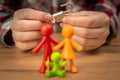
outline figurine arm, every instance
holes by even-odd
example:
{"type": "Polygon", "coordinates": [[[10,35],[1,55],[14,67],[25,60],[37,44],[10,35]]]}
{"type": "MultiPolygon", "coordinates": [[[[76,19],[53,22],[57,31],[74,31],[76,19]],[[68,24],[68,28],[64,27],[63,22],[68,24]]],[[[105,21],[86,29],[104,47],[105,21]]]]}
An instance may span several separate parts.
{"type": "Polygon", "coordinates": [[[46,61],[46,66],[53,66],[53,63],[52,63],[48,61],[46,61]]]}
{"type": "Polygon", "coordinates": [[[68,64],[67,63],[65,60],[64,62],[60,62],[60,66],[64,67],[68,64]]]}
{"type": "Polygon", "coordinates": [[[58,50],[62,48],[64,45],[65,40],[63,40],[63,41],[59,43],[59,44],[52,48],[55,50],[58,50]]]}
{"type": "Polygon", "coordinates": [[[42,40],[42,41],[31,51],[37,54],[39,50],[40,50],[46,39],[46,38],[45,36],[42,40]]]}
{"type": "Polygon", "coordinates": [[[57,42],[51,38],[50,37],[50,41],[55,45],[59,44],[57,43],[59,42],[57,42]]]}
{"type": "Polygon", "coordinates": [[[72,40],[71,41],[71,42],[74,48],[78,50],[79,51],[81,51],[83,49],[82,46],[78,45],[77,43],[72,40]]]}

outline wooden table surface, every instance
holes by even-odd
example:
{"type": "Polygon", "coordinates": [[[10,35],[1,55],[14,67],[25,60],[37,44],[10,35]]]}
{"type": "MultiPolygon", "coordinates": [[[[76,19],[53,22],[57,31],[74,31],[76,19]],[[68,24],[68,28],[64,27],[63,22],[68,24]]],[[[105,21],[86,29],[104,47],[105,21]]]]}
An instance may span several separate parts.
{"type": "MultiPolygon", "coordinates": [[[[117,38],[113,40],[111,44],[108,46],[107,47],[105,46],[95,51],[87,52],[83,51],[85,52],[77,53],[76,52],[77,58],[75,61],[76,67],[78,68],[79,72],[75,74],[69,72],[69,64],[66,68],[67,72],[66,77],[62,78],[57,77],[47,78],[46,77],[44,74],[39,74],[38,71],[41,62],[43,49],[42,49],[38,55],[36,55],[31,52],[23,52],[15,48],[12,49],[6,48],[1,47],[0,50],[0,80],[120,80],[120,40],[120,33],[117,38]]],[[[59,41],[63,40],[60,34],[56,34],[52,36],[57,38],[54,38],[59,41]]]]}

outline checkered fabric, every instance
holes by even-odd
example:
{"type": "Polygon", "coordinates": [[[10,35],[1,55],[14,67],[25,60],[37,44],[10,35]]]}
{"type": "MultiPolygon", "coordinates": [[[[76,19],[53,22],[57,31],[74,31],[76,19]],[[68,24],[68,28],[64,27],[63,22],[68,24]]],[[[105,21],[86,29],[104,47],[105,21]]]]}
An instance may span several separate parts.
{"type": "Polygon", "coordinates": [[[111,39],[112,39],[117,36],[118,29],[120,25],[119,24],[118,16],[120,9],[120,0],[0,0],[0,42],[4,45],[8,47],[12,46],[14,43],[12,39],[12,37],[10,33],[8,37],[6,38],[9,39],[9,41],[5,39],[6,37],[5,36],[9,33],[7,32],[11,33],[10,30],[10,23],[12,19],[12,17],[15,11],[22,8],[29,8],[27,7],[39,10],[42,10],[48,12],[52,14],[62,10],[66,10],[68,8],[66,7],[62,7],[61,9],[60,5],[66,3],[70,3],[74,5],[75,6],[75,10],[74,11],[88,10],[91,11],[98,11],[105,12],[110,18],[111,19],[110,34],[107,39],[106,43],[109,43],[111,39]]]}

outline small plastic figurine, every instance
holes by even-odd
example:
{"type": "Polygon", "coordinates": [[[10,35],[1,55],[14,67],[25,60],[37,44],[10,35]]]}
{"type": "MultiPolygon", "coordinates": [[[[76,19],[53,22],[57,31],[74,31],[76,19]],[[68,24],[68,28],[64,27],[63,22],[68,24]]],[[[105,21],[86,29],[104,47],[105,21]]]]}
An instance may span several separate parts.
{"type": "Polygon", "coordinates": [[[62,34],[65,39],[52,49],[57,50],[58,50],[63,47],[62,54],[61,52],[61,57],[63,60],[64,61],[67,59],[69,59],[70,63],[70,68],[71,72],[76,73],[77,71],[77,69],[74,64],[73,59],[77,58],[76,57],[76,56],[73,51],[72,46],[79,51],[83,50],[82,49],[82,47],[80,46],[71,39],[74,33],[74,28],[73,30],[72,26],[68,25],[64,25],[62,28],[62,34]]]}
{"type": "Polygon", "coordinates": [[[40,31],[43,36],[43,37],[41,41],[37,46],[38,47],[36,47],[32,50],[36,55],[44,44],[44,54],[42,62],[41,67],[39,71],[41,73],[45,73],[45,72],[47,68],[45,64],[45,63],[47,60],[51,61],[50,56],[52,53],[51,43],[53,43],[55,45],[59,44],[50,37],[50,36],[53,32],[53,27],[49,24],[43,24],[40,30],[40,31]]]}
{"type": "Polygon", "coordinates": [[[66,61],[62,62],[60,62],[61,58],[61,56],[59,52],[53,52],[51,56],[51,58],[53,62],[49,62],[49,61],[46,62],[46,66],[52,66],[52,70],[46,70],[46,76],[49,77],[55,76],[64,77],[66,75],[66,71],[65,70],[61,70],[60,67],[64,67],[68,64],[67,63],[66,61]]]}

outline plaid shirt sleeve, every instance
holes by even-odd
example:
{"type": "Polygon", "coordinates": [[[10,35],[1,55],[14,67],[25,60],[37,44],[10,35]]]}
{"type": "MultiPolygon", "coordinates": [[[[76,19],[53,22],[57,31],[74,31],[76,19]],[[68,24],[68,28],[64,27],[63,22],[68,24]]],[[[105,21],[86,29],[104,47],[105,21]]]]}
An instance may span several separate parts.
{"type": "Polygon", "coordinates": [[[120,8],[120,1],[118,0],[105,0],[102,4],[98,4],[95,6],[100,6],[101,7],[101,11],[105,12],[110,18],[110,24],[111,22],[110,27],[110,33],[107,39],[105,44],[103,45],[108,45],[112,39],[116,37],[119,29],[120,29],[120,23],[118,19],[119,12],[120,8]]]}
{"type": "Polygon", "coordinates": [[[14,12],[14,11],[20,8],[20,3],[16,4],[14,3],[17,3],[17,0],[16,1],[14,0],[16,2],[13,2],[13,0],[0,0],[0,44],[1,44],[7,47],[12,47],[14,44],[12,37],[10,28],[10,24],[12,20],[12,16],[14,12]],[[15,6],[12,5],[13,3],[14,5],[15,6]]]}
{"type": "Polygon", "coordinates": [[[103,4],[104,9],[105,8],[106,8],[105,12],[107,13],[110,18],[110,23],[111,21],[110,28],[110,33],[105,44],[109,44],[112,39],[116,37],[118,32],[119,32],[120,27],[120,23],[118,19],[118,17],[120,14],[120,1],[118,0],[109,0],[107,1],[103,4]]]}
{"type": "MultiPolygon", "coordinates": [[[[120,0],[72,0],[74,4],[79,6],[82,8],[80,9],[87,10],[96,11],[105,12],[110,18],[111,23],[110,30],[110,34],[107,39],[106,44],[107,44],[115,37],[116,37],[118,30],[119,26],[120,28],[118,17],[119,12],[120,8],[120,0]]],[[[14,11],[19,10],[17,9],[23,8],[22,3],[23,5],[23,1],[27,1],[27,4],[31,4],[30,3],[29,1],[33,1],[34,2],[38,0],[0,0],[0,43],[1,43],[7,47],[9,47],[13,46],[14,42],[13,42],[10,29],[10,25],[14,11]]],[[[52,3],[49,4],[50,6],[51,4],[49,12],[53,13],[60,10],[59,8],[55,7],[55,5],[55,4],[52,3]]],[[[38,8],[44,8],[46,9],[48,8],[45,8],[46,4],[48,5],[48,2],[50,0],[41,0],[40,2],[43,4],[38,8]]],[[[68,0],[57,0],[58,3],[56,3],[57,6],[57,4],[60,4],[65,2],[68,0]]],[[[28,7],[33,7],[33,5],[29,5],[26,7],[30,6],[28,7]]],[[[51,0],[51,2],[53,2],[56,0],[51,0]]]]}

